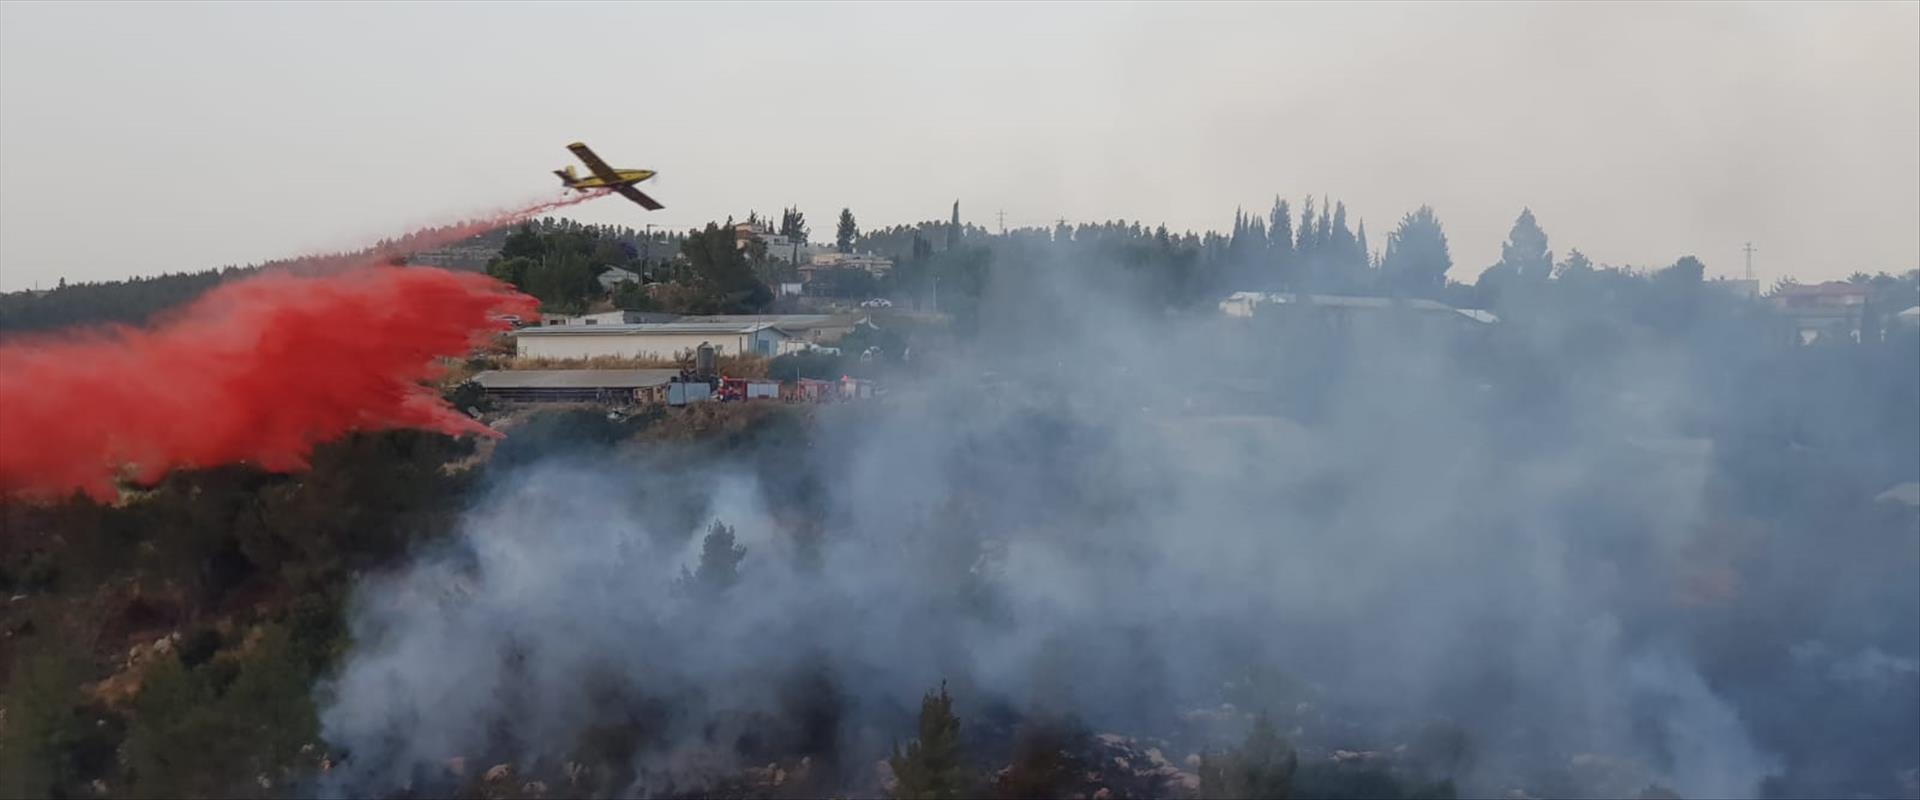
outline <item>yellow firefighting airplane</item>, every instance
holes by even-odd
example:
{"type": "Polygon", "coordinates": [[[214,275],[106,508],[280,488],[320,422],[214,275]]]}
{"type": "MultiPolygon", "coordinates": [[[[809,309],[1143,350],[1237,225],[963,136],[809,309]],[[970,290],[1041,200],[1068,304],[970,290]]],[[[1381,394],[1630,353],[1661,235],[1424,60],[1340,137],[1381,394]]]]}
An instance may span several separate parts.
{"type": "Polygon", "coordinates": [[[626,170],[616,170],[603,161],[583,143],[575,142],[567,146],[590,170],[592,177],[580,178],[572,165],[554,172],[567,188],[579,191],[588,191],[596,189],[610,189],[649,210],[661,210],[663,206],[647,195],[634,188],[634,184],[650,179],[656,175],[655,171],[642,169],[626,170]]]}

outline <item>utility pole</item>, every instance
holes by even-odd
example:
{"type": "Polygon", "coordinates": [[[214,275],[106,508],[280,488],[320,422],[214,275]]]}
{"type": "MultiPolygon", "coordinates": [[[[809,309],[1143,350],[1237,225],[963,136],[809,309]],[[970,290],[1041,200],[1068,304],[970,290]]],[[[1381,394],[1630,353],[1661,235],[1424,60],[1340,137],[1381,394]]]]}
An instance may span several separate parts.
{"type": "Polygon", "coordinates": [[[652,238],[651,230],[657,225],[654,223],[645,223],[645,235],[643,241],[643,270],[651,266],[650,257],[650,249],[652,238]]]}
{"type": "Polygon", "coordinates": [[[1745,278],[1750,281],[1754,279],[1752,259],[1755,249],[1750,241],[1744,244],[1743,250],[1745,254],[1745,278]]]}
{"type": "Polygon", "coordinates": [[[1004,209],[1002,209],[997,212],[997,216],[999,225],[999,231],[1002,236],[1006,235],[1005,214],[1004,209]]]}

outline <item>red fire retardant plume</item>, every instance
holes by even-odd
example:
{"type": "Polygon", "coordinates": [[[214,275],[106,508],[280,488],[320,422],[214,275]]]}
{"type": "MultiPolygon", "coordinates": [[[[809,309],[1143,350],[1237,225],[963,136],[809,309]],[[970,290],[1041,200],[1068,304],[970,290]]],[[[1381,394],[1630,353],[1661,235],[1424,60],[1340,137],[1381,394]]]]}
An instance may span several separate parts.
{"type": "MultiPolygon", "coordinates": [[[[149,485],[176,468],[247,462],[275,472],[303,469],[314,445],[352,431],[409,428],[453,434],[498,435],[453,408],[420,382],[437,374],[437,357],[460,356],[508,326],[502,315],[534,316],[537,301],[485,275],[429,268],[384,266],[397,244],[369,250],[337,268],[272,270],[219,286],[147,328],[115,326],[12,339],[0,345],[0,496],[57,497],[79,490],[102,500],[114,498],[120,480],[149,485]]],[[[544,204],[500,217],[416,234],[401,240],[410,250],[447,244],[555,207],[544,204]]]]}
{"type": "Polygon", "coordinates": [[[0,347],[0,494],[47,497],[82,490],[102,500],[114,497],[117,476],[149,484],[175,468],[249,462],[277,472],[303,468],[314,444],[357,430],[415,428],[452,434],[493,432],[452,408],[419,381],[434,376],[436,357],[462,355],[494,331],[508,327],[499,314],[533,314],[535,302],[487,276],[429,268],[368,266],[321,278],[272,273],[219,286],[152,329],[112,328],[0,347]]]}

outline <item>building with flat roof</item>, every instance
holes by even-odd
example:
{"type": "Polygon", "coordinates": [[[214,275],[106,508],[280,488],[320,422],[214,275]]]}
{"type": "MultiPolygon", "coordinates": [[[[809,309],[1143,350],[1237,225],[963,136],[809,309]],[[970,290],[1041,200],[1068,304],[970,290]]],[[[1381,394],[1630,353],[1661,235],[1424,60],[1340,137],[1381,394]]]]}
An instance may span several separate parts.
{"type": "Polygon", "coordinates": [[[1769,302],[1791,323],[1800,343],[1807,344],[1820,340],[1834,340],[1859,341],[1864,312],[1872,290],[1867,286],[1838,281],[1832,281],[1814,285],[1785,285],[1768,297],[1769,302]]]}
{"type": "Polygon", "coordinates": [[[751,242],[758,241],[765,245],[767,260],[804,265],[822,251],[822,246],[794,239],[782,234],[776,233],[766,224],[741,222],[734,225],[736,249],[746,249],[751,242]]]}
{"type": "Polygon", "coordinates": [[[577,370],[495,370],[478,373],[471,380],[481,388],[489,398],[507,402],[571,402],[632,403],[650,390],[668,384],[679,372],[673,369],[581,369],[577,370]]]}
{"type": "Polygon", "coordinates": [[[543,314],[540,324],[549,326],[572,325],[607,325],[670,322],[679,320],[683,315],[669,313],[616,310],[586,314],[543,314]]]}
{"type": "Polygon", "coordinates": [[[517,356],[533,358],[573,359],[608,358],[671,360],[687,356],[703,344],[711,345],[717,355],[755,354],[769,357],[778,354],[793,337],[768,322],[693,321],[654,323],[544,326],[521,329],[513,333],[517,356]]]}
{"type": "Polygon", "coordinates": [[[623,268],[610,266],[595,278],[604,291],[611,292],[622,283],[642,283],[641,274],[623,268]]]}
{"type": "Polygon", "coordinates": [[[1220,311],[1232,327],[1263,331],[1257,335],[1277,342],[1290,341],[1320,345],[1342,345],[1364,340],[1401,341],[1412,339],[1455,342],[1478,337],[1499,321],[1497,316],[1482,309],[1458,309],[1431,299],[1259,292],[1237,292],[1219,303],[1220,311]]]}
{"type": "Polygon", "coordinates": [[[872,253],[850,253],[826,252],[812,256],[809,263],[801,267],[803,273],[821,269],[860,269],[876,275],[885,274],[893,268],[894,263],[891,259],[872,253]]]}
{"type": "Polygon", "coordinates": [[[1430,299],[1420,298],[1396,298],[1371,296],[1325,295],[1241,291],[1234,293],[1218,304],[1221,312],[1227,316],[1249,318],[1262,313],[1304,309],[1339,315],[1362,313],[1401,312],[1467,320],[1474,323],[1489,324],[1499,321],[1496,315],[1480,309],[1458,309],[1430,299]]]}
{"type": "Polygon", "coordinates": [[[865,315],[804,314],[780,314],[776,315],[712,315],[679,317],[678,322],[747,323],[764,323],[777,329],[792,339],[816,344],[833,342],[864,325],[871,326],[870,318],[865,315]]]}

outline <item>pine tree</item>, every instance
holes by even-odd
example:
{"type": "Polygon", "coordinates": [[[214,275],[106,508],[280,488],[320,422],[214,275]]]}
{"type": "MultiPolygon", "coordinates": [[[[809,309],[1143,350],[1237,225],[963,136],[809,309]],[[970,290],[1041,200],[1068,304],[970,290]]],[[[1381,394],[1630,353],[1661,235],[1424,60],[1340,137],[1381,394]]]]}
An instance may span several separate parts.
{"type": "Polygon", "coordinates": [[[1356,246],[1359,251],[1361,267],[1371,270],[1375,264],[1367,239],[1364,219],[1357,224],[1356,246]]]}
{"type": "Polygon", "coordinates": [[[683,589],[698,596],[711,597],[724,592],[738,582],[738,568],[746,553],[746,548],[736,544],[734,529],[715,519],[703,540],[701,558],[695,570],[682,569],[680,584],[683,589]]]}
{"type": "Polygon", "coordinates": [[[1594,272],[1594,266],[1590,258],[1576,248],[1569,250],[1567,256],[1555,267],[1555,277],[1562,279],[1581,279],[1594,272]]]}
{"type": "Polygon", "coordinates": [[[1321,198],[1320,217],[1316,225],[1315,235],[1316,247],[1322,254],[1324,262],[1327,256],[1332,255],[1337,257],[1337,253],[1330,253],[1332,241],[1331,209],[1324,196],[1321,198]]]}
{"type": "Polygon", "coordinates": [[[778,233],[793,241],[802,243],[806,242],[809,231],[805,222],[804,214],[796,208],[790,208],[783,211],[781,224],[778,233]]]}
{"type": "Polygon", "coordinates": [[[1344,203],[1337,200],[1328,237],[1331,267],[1334,279],[1341,289],[1349,289],[1356,285],[1364,266],[1360,248],[1352,232],[1348,229],[1344,203]]]}
{"type": "Polygon", "coordinates": [[[1482,272],[1476,282],[1474,292],[1482,307],[1509,310],[1525,306],[1536,293],[1532,287],[1550,278],[1553,272],[1553,262],[1546,234],[1540,228],[1530,210],[1524,208],[1512,226],[1507,240],[1502,245],[1502,258],[1482,272]]]}
{"type": "Polygon", "coordinates": [[[1513,277],[1523,280],[1543,280],[1549,277],[1552,271],[1553,261],[1552,253],[1548,248],[1548,236],[1538,225],[1529,208],[1524,208],[1510,231],[1508,239],[1502,246],[1502,256],[1500,262],[1513,277]]]}
{"type": "Polygon", "coordinates": [[[1300,224],[1296,236],[1295,258],[1303,274],[1310,272],[1318,253],[1318,244],[1315,238],[1315,222],[1316,218],[1313,197],[1308,195],[1303,202],[1300,224]]]}
{"type": "Polygon", "coordinates": [[[960,751],[959,720],[952,712],[952,700],[943,681],[937,693],[930,692],[924,697],[918,721],[918,739],[902,750],[897,748],[888,761],[896,780],[892,795],[899,800],[946,800],[967,796],[960,751]]]}
{"type": "Polygon", "coordinates": [[[1285,287],[1293,281],[1296,254],[1290,208],[1286,200],[1276,196],[1275,202],[1270,213],[1269,232],[1271,260],[1274,270],[1274,283],[1285,287]]]}
{"type": "Polygon", "coordinates": [[[854,241],[859,236],[856,221],[849,208],[843,208],[839,217],[836,235],[836,247],[839,253],[851,253],[854,241]]]}
{"type": "Polygon", "coordinates": [[[947,232],[946,243],[946,249],[951,250],[957,247],[960,241],[960,224],[959,202],[956,198],[953,204],[951,218],[947,232]]]}
{"type": "Polygon", "coordinates": [[[1386,288],[1395,295],[1433,298],[1445,287],[1446,273],[1452,266],[1444,231],[1432,208],[1423,206],[1404,217],[1399,226],[1391,234],[1382,260],[1381,278],[1386,288]]]}

